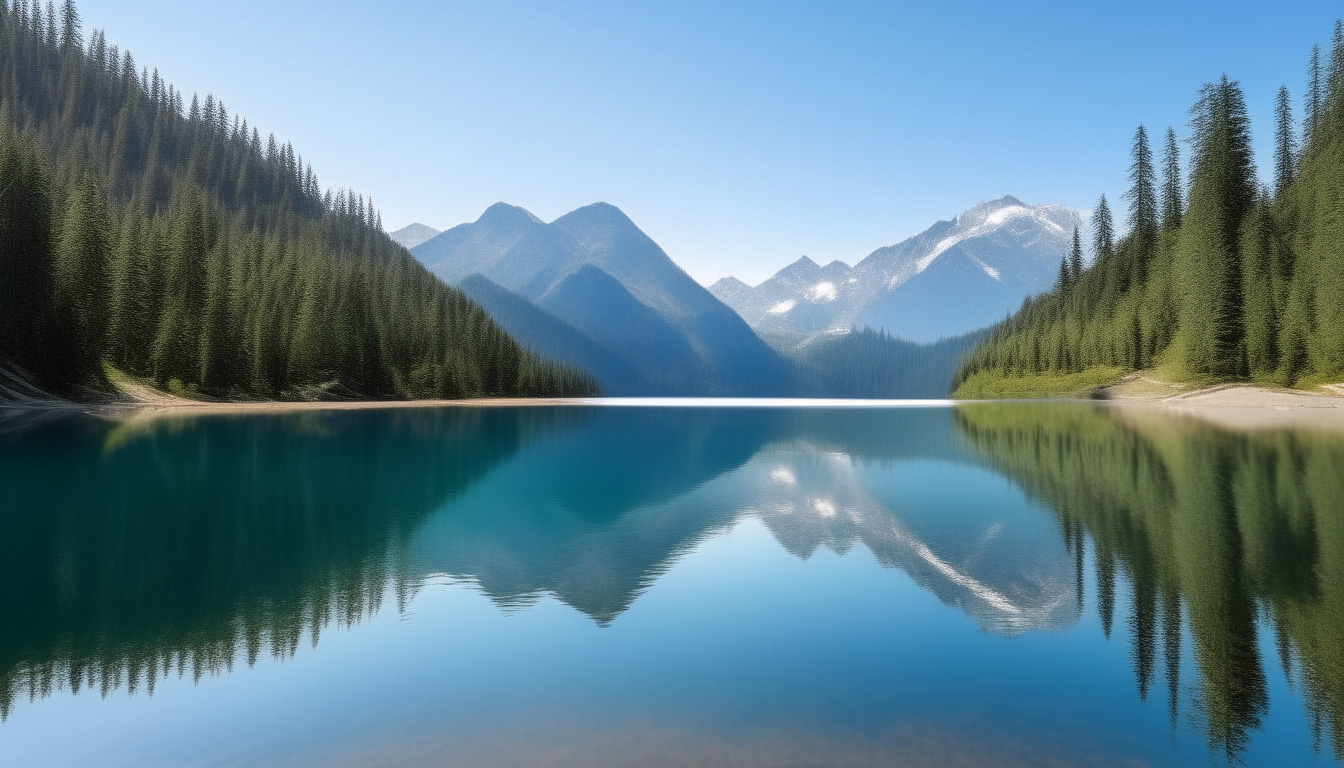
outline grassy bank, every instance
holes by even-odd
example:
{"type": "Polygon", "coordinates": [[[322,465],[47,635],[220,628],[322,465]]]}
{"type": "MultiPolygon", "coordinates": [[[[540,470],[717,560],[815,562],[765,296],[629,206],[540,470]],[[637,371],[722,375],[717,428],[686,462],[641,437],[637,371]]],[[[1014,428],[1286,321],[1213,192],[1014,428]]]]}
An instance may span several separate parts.
{"type": "Polygon", "coordinates": [[[953,399],[1021,399],[1087,397],[1100,388],[1116,384],[1125,376],[1126,370],[1119,367],[1096,366],[1077,373],[1046,373],[1006,376],[994,371],[982,371],[974,374],[964,381],[953,394],[953,399]]]}

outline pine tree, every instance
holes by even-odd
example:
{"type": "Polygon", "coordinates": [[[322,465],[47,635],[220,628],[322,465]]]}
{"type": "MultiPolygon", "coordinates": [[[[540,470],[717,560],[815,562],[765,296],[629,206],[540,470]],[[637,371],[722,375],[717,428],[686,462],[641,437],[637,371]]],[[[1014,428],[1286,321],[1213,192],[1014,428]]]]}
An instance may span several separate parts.
{"type": "Polygon", "coordinates": [[[1254,168],[1251,158],[1249,124],[1240,87],[1224,76],[1218,83],[1206,84],[1192,113],[1195,142],[1190,205],[1182,228],[1176,270],[1183,300],[1180,316],[1184,367],[1191,375],[1236,376],[1244,371],[1241,258],[1238,246],[1238,232],[1255,199],[1254,168]]]}
{"type": "Polygon", "coordinates": [[[159,332],[154,345],[153,365],[156,382],[163,387],[176,380],[184,384],[199,384],[201,361],[202,318],[205,308],[207,273],[207,251],[203,206],[197,191],[186,192],[170,212],[172,233],[171,258],[166,276],[165,299],[159,332]]]}
{"type": "Polygon", "coordinates": [[[1149,262],[1153,256],[1159,229],[1156,173],[1145,127],[1141,125],[1136,130],[1131,155],[1130,188],[1124,195],[1130,202],[1129,218],[1131,243],[1123,283],[1126,289],[1131,285],[1139,285],[1145,280],[1149,262]]]}
{"type": "Polygon", "coordinates": [[[1294,132],[1290,97],[1286,86],[1281,86],[1276,95],[1275,106],[1275,194],[1283,194],[1294,178],[1296,166],[1296,142],[1294,132]]]}
{"type": "Polygon", "coordinates": [[[83,44],[80,28],[80,16],[72,0],[65,0],[61,12],[61,22],[62,26],[61,41],[62,47],[68,50],[81,48],[83,44]]]}
{"type": "Polygon", "coordinates": [[[1303,135],[1303,141],[1304,147],[1310,147],[1323,105],[1323,95],[1320,45],[1314,45],[1311,52],[1307,69],[1307,82],[1304,106],[1303,135]]]}
{"type": "Polygon", "coordinates": [[[1277,343],[1278,339],[1277,309],[1275,305],[1274,289],[1275,285],[1271,255],[1272,223],[1270,218],[1268,194],[1266,193],[1252,207],[1241,228],[1240,237],[1244,302],[1243,306],[1247,369],[1252,377],[1264,379],[1272,375],[1279,367],[1277,343]]]}
{"type": "Polygon", "coordinates": [[[73,366],[85,374],[73,384],[94,384],[101,380],[100,360],[106,343],[107,289],[111,251],[109,239],[110,225],[101,190],[92,179],[86,177],[76,188],[67,204],[55,258],[54,315],[60,327],[59,336],[63,353],[69,357],[73,366]]]}
{"type": "Polygon", "coordinates": [[[1165,139],[1163,163],[1162,198],[1162,226],[1166,229],[1180,228],[1184,207],[1182,192],[1183,188],[1179,161],[1179,148],[1174,130],[1168,126],[1165,139]]]}
{"type": "Polygon", "coordinates": [[[129,215],[124,217],[121,236],[115,249],[110,270],[110,286],[111,290],[108,323],[108,342],[109,356],[114,364],[136,373],[144,373],[144,362],[139,351],[146,347],[145,319],[149,311],[147,291],[148,279],[142,224],[140,217],[129,215]]]}
{"type": "Polygon", "coordinates": [[[1070,280],[1070,286],[1075,285],[1081,278],[1083,270],[1083,250],[1079,228],[1076,225],[1073,232],[1072,243],[1069,258],[1069,267],[1071,275],[1070,280]]]}
{"type": "Polygon", "coordinates": [[[1114,254],[1114,227],[1113,220],[1109,205],[1104,194],[1100,198],[1093,213],[1093,247],[1095,260],[1098,263],[1114,254]]]}
{"type": "Polygon", "coordinates": [[[1150,236],[1155,234],[1158,226],[1158,207],[1156,187],[1156,176],[1146,130],[1141,124],[1136,130],[1131,155],[1131,165],[1129,173],[1130,187],[1124,197],[1130,201],[1129,221],[1132,232],[1150,236]]]}

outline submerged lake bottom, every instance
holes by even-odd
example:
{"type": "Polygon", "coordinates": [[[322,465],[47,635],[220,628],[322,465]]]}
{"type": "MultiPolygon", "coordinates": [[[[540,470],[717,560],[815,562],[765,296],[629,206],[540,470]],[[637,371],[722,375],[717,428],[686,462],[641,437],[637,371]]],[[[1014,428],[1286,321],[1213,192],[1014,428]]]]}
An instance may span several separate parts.
{"type": "Polygon", "coordinates": [[[1290,427],[1235,430],[1166,410],[1081,403],[875,404],[643,404],[556,407],[392,409],[106,418],[82,414],[0,421],[0,766],[298,766],[1337,765],[1344,761],[1344,432],[1290,427]]]}

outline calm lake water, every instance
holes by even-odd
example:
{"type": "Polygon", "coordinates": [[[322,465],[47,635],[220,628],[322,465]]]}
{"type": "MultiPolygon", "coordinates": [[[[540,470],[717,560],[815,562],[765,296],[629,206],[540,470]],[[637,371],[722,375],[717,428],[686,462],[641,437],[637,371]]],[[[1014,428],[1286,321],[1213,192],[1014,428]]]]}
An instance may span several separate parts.
{"type": "Polygon", "coordinates": [[[877,409],[572,407],[354,411],[116,421],[87,417],[0,419],[0,766],[368,765],[1338,765],[1344,756],[1344,434],[1319,431],[1232,432],[1166,412],[1059,403],[877,409]]]}

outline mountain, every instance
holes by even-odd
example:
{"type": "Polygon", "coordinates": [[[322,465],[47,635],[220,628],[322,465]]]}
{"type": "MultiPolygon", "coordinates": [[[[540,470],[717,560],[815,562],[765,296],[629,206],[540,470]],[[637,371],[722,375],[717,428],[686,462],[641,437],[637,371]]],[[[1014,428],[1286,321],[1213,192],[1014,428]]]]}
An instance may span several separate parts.
{"type": "Polygon", "coordinates": [[[1030,206],[1013,197],[1008,196],[980,204],[895,245],[878,249],[852,267],[837,260],[822,267],[804,256],[753,289],[735,278],[725,278],[712,285],[709,291],[738,312],[759,334],[783,344],[804,345],[826,334],[841,334],[856,326],[870,325],[905,339],[925,342],[963,334],[989,325],[1019,307],[1024,298],[1050,289],[1057,275],[1061,256],[1069,249],[1073,227],[1083,224],[1085,212],[1059,205],[1030,206]]]}
{"type": "Polygon", "coordinates": [[[456,226],[411,249],[414,256],[445,282],[456,285],[476,274],[537,304],[554,316],[579,329],[635,367],[654,387],[645,394],[715,395],[754,395],[785,394],[789,386],[789,365],[732,310],[678,267],[664,251],[616,207],[602,202],[582,207],[548,224],[522,208],[499,203],[488,208],[477,221],[456,226]]]}
{"type": "Polygon", "coordinates": [[[441,233],[441,231],[420,223],[413,223],[389,234],[390,239],[408,250],[424,242],[441,233]]]}
{"type": "Polygon", "coordinates": [[[502,287],[479,274],[474,274],[462,281],[458,287],[480,306],[521,345],[535,352],[542,350],[554,361],[589,372],[597,381],[603,393],[609,396],[625,396],[650,393],[655,390],[648,378],[640,373],[633,364],[599,343],[579,329],[519,294],[502,287]]]}

